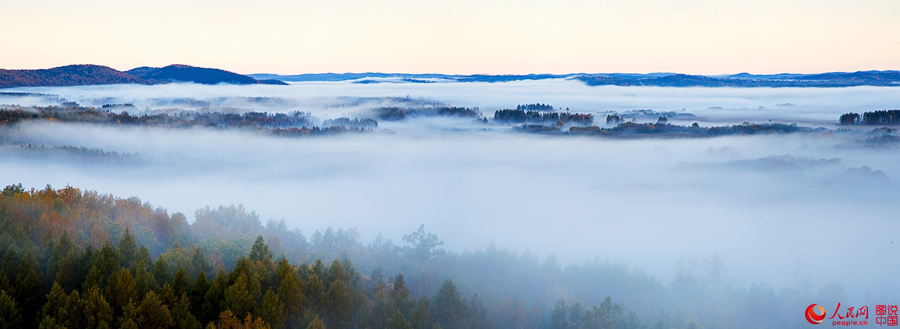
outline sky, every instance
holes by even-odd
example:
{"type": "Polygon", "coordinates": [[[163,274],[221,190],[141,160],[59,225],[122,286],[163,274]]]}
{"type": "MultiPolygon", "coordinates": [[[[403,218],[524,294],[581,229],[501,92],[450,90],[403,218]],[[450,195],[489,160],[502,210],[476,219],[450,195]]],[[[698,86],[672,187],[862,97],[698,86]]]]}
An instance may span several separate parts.
{"type": "Polygon", "coordinates": [[[814,72],[900,69],[900,43],[894,41],[900,33],[900,0],[657,0],[635,1],[588,0],[404,0],[374,1],[352,0],[310,1],[164,0],[160,1],[0,0],[0,20],[5,25],[0,37],[0,67],[8,69],[37,69],[73,64],[100,64],[123,70],[141,66],[162,66],[175,63],[221,68],[240,73],[403,72],[407,73],[494,74],[605,72],[673,72],[699,74],[814,72]]]}

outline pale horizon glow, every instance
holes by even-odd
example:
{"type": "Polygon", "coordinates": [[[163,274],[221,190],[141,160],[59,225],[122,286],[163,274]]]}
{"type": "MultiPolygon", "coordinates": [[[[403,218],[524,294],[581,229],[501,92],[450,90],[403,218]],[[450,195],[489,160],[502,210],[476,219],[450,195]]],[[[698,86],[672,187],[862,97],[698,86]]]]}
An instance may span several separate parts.
{"type": "Polygon", "coordinates": [[[769,0],[593,1],[581,0],[539,1],[486,0],[438,1],[405,0],[382,2],[352,0],[340,1],[179,1],[169,0],[150,2],[100,0],[88,3],[57,0],[15,1],[0,2],[0,18],[10,30],[0,36],[5,51],[0,52],[0,67],[7,69],[38,69],[74,64],[97,64],[125,70],[140,66],[163,66],[175,63],[220,68],[244,74],[258,73],[393,72],[401,73],[494,74],[631,72],[635,73],[672,72],[695,74],[730,74],[744,72],[760,74],[900,69],[900,43],[892,41],[900,34],[900,2],[892,0],[857,0],[781,1],[769,0]]]}

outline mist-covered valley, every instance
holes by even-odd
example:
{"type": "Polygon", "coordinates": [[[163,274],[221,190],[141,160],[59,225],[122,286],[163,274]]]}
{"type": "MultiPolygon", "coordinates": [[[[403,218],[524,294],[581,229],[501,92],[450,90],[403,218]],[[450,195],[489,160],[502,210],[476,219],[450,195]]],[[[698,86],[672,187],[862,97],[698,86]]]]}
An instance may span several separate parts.
{"type": "MultiPolygon", "coordinates": [[[[547,325],[558,298],[598,306],[606,294],[651,327],[664,316],[681,315],[663,326],[746,327],[801,326],[803,308],[812,303],[895,304],[900,291],[899,240],[900,155],[894,127],[837,124],[841,114],[896,108],[900,94],[890,87],[814,88],[724,88],[592,87],[561,79],[496,83],[402,83],[304,82],[284,86],[252,85],[248,86],[176,84],[14,88],[0,95],[2,110],[28,114],[0,126],[0,179],[4,186],[21,183],[26,190],[68,186],[123,198],[134,197],[193,222],[205,207],[238,205],[257,214],[261,222],[282,221],[311,242],[329,228],[356,230],[360,248],[390,240],[397,244],[421,226],[444,242],[440,247],[460,258],[499,254],[551,267],[569,275],[538,301],[529,284],[508,283],[488,298],[518,297],[539,310],[533,325],[547,325]],[[579,286],[571,273],[594,264],[607,264],[634,278],[647,278],[643,286],[626,289],[599,281],[579,286]],[[527,104],[549,105],[556,121],[503,121],[495,112],[527,104]],[[737,308],[761,306],[739,299],[761,289],[772,296],[775,320],[757,319],[737,308]],[[716,292],[698,298],[685,282],[685,277],[716,285],[716,292]],[[563,120],[566,113],[591,115],[592,122],[563,120]],[[717,302],[727,306],[724,311],[702,310],[717,302]],[[295,118],[283,126],[276,113],[295,118]],[[247,113],[267,113],[262,119],[248,118],[247,113]],[[574,134],[595,125],[595,134],[574,134]]],[[[455,271],[432,271],[440,279],[454,279],[466,297],[479,291],[477,269],[468,278],[455,271]]],[[[376,264],[344,251],[366,276],[376,264]]],[[[310,246],[305,256],[285,255],[290,259],[313,262],[310,246]]],[[[577,279],[591,282],[590,270],[577,279]]],[[[485,277],[485,285],[505,280],[485,277]]]]}

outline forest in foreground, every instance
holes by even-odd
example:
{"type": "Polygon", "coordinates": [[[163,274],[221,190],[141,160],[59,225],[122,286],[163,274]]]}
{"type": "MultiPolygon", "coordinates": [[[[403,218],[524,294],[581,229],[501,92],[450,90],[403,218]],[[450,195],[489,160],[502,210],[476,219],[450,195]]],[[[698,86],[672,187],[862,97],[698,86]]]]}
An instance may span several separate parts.
{"type": "Polygon", "coordinates": [[[841,291],[840,286],[828,285],[815,294],[805,282],[800,291],[785,289],[780,291],[759,282],[744,287],[727,276],[721,255],[702,259],[687,257],[679,263],[679,274],[670,285],[642,272],[599,260],[563,266],[552,255],[542,262],[530,253],[519,254],[491,245],[484,250],[458,253],[441,249],[442,241],[422,227],[404,237],[402,247],[380,237],[364,246],[356,229],[326,229],[307,236],[281,221],[269,220],[264,226],[257,215],[239,206],[198,209],[191,224],[183,213],[171,214],[136,197],[122,198],[71,187],[24,190],[21,184],[6,186],[0,194],[0,328],[502,328],[692,328],[715,327],[752,328],[797,323],[800,318],[790,311],[810,297],[826,298],[841,291]]]}

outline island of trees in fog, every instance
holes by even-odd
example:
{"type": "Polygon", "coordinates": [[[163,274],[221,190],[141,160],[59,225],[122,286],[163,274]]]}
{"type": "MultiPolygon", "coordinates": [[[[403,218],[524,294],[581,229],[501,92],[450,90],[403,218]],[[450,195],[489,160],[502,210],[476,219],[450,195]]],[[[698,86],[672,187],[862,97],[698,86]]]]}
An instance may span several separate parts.
{"type": "MultiPolygon", "coordinates": [[[[670,124],[667,115],[690,119],[690,114],[672,112],[660,113],[650,111],[634,112],[630,114],[644,116],[661,114],[654,122],[637,123],[633,120],[625,122],[628,115],[610,114],[605,117],[606,127],[595,126],[593,114],[550,111],[546,109],[538,110],[524,110],[544,104],[519,105],[517,109],[496,110],[490,122],[477,108],[470,108],[443,106],[414,108],[386,107],[372,109],[372,117],[327,119],[317,125],[317,120],[309,113],[296,111],[285,113],[254,112],[230,113],[203,111],[173,111],[133,115],[126,110],[136,110],[131,104],[109,104],[100,108],[86,107],[72,104],[68,106],[29,107],[7,107],[0,110],[0,125],[11,125],[31,120],[130,126],[148,126],[174,128],[186,128],[197,127],[256,131],[278,136],[305,136],[328,135],[357,132],[374,132],[378,127],[377,119],[387,121],[398,121],[419,117],[448,117],[473,119],[477,125],[498,124],[502,125],[517,124],[512,130],[530,133],[605,136],[661,134],[671,136],[685,135],[700,136],[717,136],[721,135],[814,132],[823,133],[831,130],[823,127],[813,128],[784,123],[747,123],[736,125],[702,127],[695,123],[689,126],[670,124]]],[[[860,121],[858,114],[851,113],[841,116],[840,122],[844,124],[890,124],[898,122],[898,110],[866,112],[860,121]]]]}
{"type": "Polygon", "coordinates": [[[840,116],[839,121],[841,124],[848,125],[855,124],[878,125],[893,125],[900,124],[900,110],[893,109],[895,110],[880,110],[869,112],[864,112],[862,116],[857,113],[847,113],[840,116]]]}

